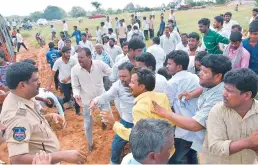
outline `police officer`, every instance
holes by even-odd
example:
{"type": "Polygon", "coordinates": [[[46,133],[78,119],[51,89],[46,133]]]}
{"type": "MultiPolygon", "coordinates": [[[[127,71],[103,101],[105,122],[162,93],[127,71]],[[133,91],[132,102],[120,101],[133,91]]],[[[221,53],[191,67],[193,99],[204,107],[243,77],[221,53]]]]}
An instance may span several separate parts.
{"type": "Polygon", "coordinates": [[[8,149],[10,161],[13,164],[31,164],[36,153],[39,153],[41,150],[51,154],[53,164],[63,161],[69,163],[83,164],[85,157],[83,153],[77,150],[71,150],[59,151],[59,142],[55,134],[48,123],[48,122],[52,120],[56,121],[64,119],[57,114],[53,113],[43,116],[40,114],[40,110],[34,98],[39,93],[39,86],[38,69],[31,64],[23,62],[19,62],[12,65],[8,70],[6,76],[7,82],[10,92],[4,101],[0,119],[0,123],[6,125],[5,135],[4,136],[8,145],[8,149]]]}

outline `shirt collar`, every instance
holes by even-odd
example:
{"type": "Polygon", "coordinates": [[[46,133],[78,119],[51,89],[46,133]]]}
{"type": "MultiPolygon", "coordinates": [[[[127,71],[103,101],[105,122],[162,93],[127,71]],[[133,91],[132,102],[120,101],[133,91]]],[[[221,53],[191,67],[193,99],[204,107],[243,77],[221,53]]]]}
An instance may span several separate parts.
{"type": "Polygon", "coordinates": [[[244,117],[243,119],[246,119],[255,114],[258,113],[258,101],[254,99],[253,98],[253,103],[251,108],[244,117]]]}
{"type": "Polygon", "coordinates": [[[32,109],[34,110],[35,106],[35,102],[34,102],[33,98],[29,100],[28,100],[17,95],[11,92],[10,91],[11,98],[12,96],[14,100],[17,100],[20,105],[19,107],[22,108],[26,109],[26,105],[27,106],[32,109]]]}
{"type": "MultiPolygon", "coordinates": [[[[95,62],[96,61],[92,60],[92,63],[90,71],[92,71],[96,66],[95,62]]],[[[80,67],[80,69],[85,70],[88,72],[87,70],[82,67],[81,66],[79,63],[80,67]]]]}
{"type": "Polygon", "coordinates": [[[206,88],[206,90],[202,93],[213,93],[220,90],[222,88],[224,88],[224,82],[222,82],[217,85],[211,88],[206,88]]]}
{"type": "Polygon", "coordinates": [[[152,92],[153,91],[148,91],[146,92],[145,92],[137,96],[134,100],[134,104],[135,104],[140,100],[145,97],[148,97],[152,92]]]}

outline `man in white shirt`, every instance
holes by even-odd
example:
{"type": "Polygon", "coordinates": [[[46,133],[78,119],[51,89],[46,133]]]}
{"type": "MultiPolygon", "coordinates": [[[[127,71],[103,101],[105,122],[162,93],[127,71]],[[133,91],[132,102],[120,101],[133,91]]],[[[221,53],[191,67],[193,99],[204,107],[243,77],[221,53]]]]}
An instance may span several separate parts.
{"type": "MultiPolygon", "coordinates": [[[[95,98],[91,101],[89,109],[93,109],[95,106],[103,104],[106,102],[109,102],[115,99],[119,98],[120,118],[121,118],[120,123],[124,125],[127,128],[132,128],[133,126],[133,122],[132,109],[134,105],[134,98],[131,93],[129,89],[129,85],[131,81],[131,71],[132,71],[134,67],[130,62],[126,62],[119,66],[119,80],[114,83],[113,84],[109,90],[101,95],[95,98]]],[[[110,164],[119,164],[120,162],[120,156],[125,146],[128,142],[120,137],[120,136],[116,134],[113,140],[112,145],[111,157],[110,164]]]]}
{"type": "Polygon", "coordinates": [[[102,43],[101,30],[100,31],[99,26],[97,26],[96,29],[96,43],[102,43]]]}
{"type": "Polygon", "coordinates": [[[82,33],[82,41],[79,42],[80,47],[83,47],[91,49],[90,50],[90,51],[94,51],[94,48],[92,42],[87,39],[87,34],[86,33],[82,33]]]}
{"type": "MultiPolygon", "coordinates": [[[[220,34],[220,35],[229,39],[230,33],[231,35],[231,29],[230,31],[226,30],[223,28],[224,18],[221,16],[216,16],[215,18],[214,16],[214,21],[213,26],[215,30],[213,31],[215,31],[220,34]]],[[[222,43],[219,43],[220,49],[221,51],[225,51],[224,50],[227,45],[222,43]]]]}
{"type": "Polygon", "coordinates": [[[249,21],[249,24],[254,20],[257,18],[258,14],[258,8],[254,8],[252,11],[252,16],[249,21]]]}
{"type": "Polygon", "coordinates": [[[117,45],[115,45],[115,39],[111,38],[109,40],[109,46],[107,51],[112,58],[113,61],[115,61],[116,57],[122,53],[123,53],[121,47],[117,45]]]}
{"type": "Polygon", "coordinates": [[[108,15],[105,23],[105,24],[108,29],[111,28],[112,28],[112,23],[109,16],[108,15]]]}
{"type": "Polygon", "coordinates": [[[155,37],[151,40],[153,41],[153,45],[148,48],[147,51],[148,52],[152,54],[154,56],[156,60],[156,71],[155,69],[156,73],[160,68],[162,68],[164,63],[166,59],[166,54],[163,48],[161,48],[160,43],[160,39],[159,37],[155,37]]]}
{"type": "MultiPolygon", "coordinates": [[[[100,29],[101,33],[100,31],[101,37],[107,36],[105,35],[108,35],[108,29],[104,22],[102,22],[100,23],[101,27],[100,29]]],[[[104,43],[103,42],[103,44],[104,44],[104,43]]]]}
{"type": "MultiPolygon", "coordinates": [[[[87,48],[82,48],[79,52],[78,54],[79,64],[75,65],[72,69],[71,74],[72,85],[73,91],[73,95],[76,101],[84,110],[84,123],[86,138],[88,142],[88,152],[92,152],[93,148],[92,131],[92,117],[90,113],[89,107],[90,103],[91,100],[105,92],[105,91],[103,83],[103,75],[110,75],[113,69],[108,66],[108,65],[101,61],[96,60],[92,60],[92,56],[91,51],[87,48]]],[[[100,106],[100,111],[103,111],[104,109],[108,109],[111,114],[109,102],[108,104],[108,102],[100,106]]],[[[102,125],[103,129],[105,127],[104,122],[102,125]]]]}
{"type": "Polygon", "coordinates": [[[233,25],[239,24],[237,21],[231,20],[232,16],[232,13],[230,12],[226,12],[224,15],[224,22],[223,26],[224,30],[231,34],[231,30],[233,25]]]}
{"type": "Polygon", "coordinates": [[[150,26],[150,21],[148,20],[147,19],[144,15],[143,20],[143,27],[145,39],[148,40],[148,35],[149,37],[148,33],[150,28],[149,24],[150,26]]]}
{"type": "Polygon", "coordinates": [[[174,39],[175,37],[176,43],[177,44],[179,44],[181,41],[181,37],[177,30],[175,28],[174,24],[171,20],[167,21],[169,22],[167,26],[170,28],[170,34],[174,39]]]}
{"type": "MultiPolygon", "coordinates": [[[[61,57],[56,60],[52,69],[52,75],[49,76],[49,80],[48,85],[46,89],[48,91],[50,91],[54,76],[56,73],[58,69],[59,73],[58,77],[62,91],[64,94],[63,103],[66,103],[70,101],[71,99],[72,92],[71,79],[71,69],[76,65],[76,61],[74,61],[71,57],[70,59],[71,48],[66,46],[64,46],[62,50],[62,57],[61,57]]],[[[75,105],[76,114],[79,115],[80,115],[80,108],[78,104],[76,102],[75,105]]]]}
{"type": "Polygon", "coordinates": [[[116,63],[115,64],[113,67],[113,69],[112,73],[109,78],[111,82],[113,82],[117,81],[118,77],[118,68],[121,64],[127,62],[131,62],[135,67],[136,63],[136,59],[135,61],[136,56],[141,55],[144,48],[145,48],[145,44],[141,39],[137,38],[130,40],[130,42],[128,44],[128,52],[127,56],[124,57],[116,63]]]}
{"type": "Polygon", "coordinates": [[[117,32],[120,44],[122,47],[123,42],[126,42],[127,36],[127,30],[126,26],[123,25],[123,21],[121,19],[119,22],[119,25],[117,29],[117,32]]]}
{"type": "Polygon", "coordinates": [[[58,114],[64,117],[64,111],[62,106],[63,102],[62,104],[62,99],[61,99],[52,93],[53,92],[47,91],[43,88],[39,88],[39,94],[34,98],[38,101],[39,101],[41,106],[48,106],[46,107],[51,108],[55,106],[57,108],[58,114]]]}
{"type": "Polygon", "coordinates": [[[75,54],[75,50],[73,46],[71,44],[71,40],[70,39],[66,39],[65,42],[65,46],[70,48],[70,54],[71,52],[70,56],[73,56],[75,54]]]}
{"type": "Polygon", "coordinates": [[[65,39],[65,35],[61,33],[60,34],[60,40],[58,42],[58,51],[61,52],[62,52],[62,49],[65,45],[65,41],[64,43],[65,39]]]}
{"type": "Polygon", "coordinates": [[[170,29],[167,25],[165,28],[165,32],[164,33],[160,38],[160,44],[161,46],[164,50],[166,54],[168,54],[172,51],[176,49],[177,42],[174,36],[172,34],[171,36],[170,29]]]}
{"type": "MultiPolygon", "coordinates": [[[[168,54],[167,68],[168,72],[172,74],[172,78],[168,82],[172,90],[171,93],[173,100],[171,103],[171,105],[176,114],[188,117],[192,117],[196,114],[197,104],[198,98],[194,98],[186,101],[183,101],[178,98],[180,94],[186,91],[189,92],[196,90],[200,87],[199,82],[199,78],[198,76],[187,71],[189,63],[189,58],[188,54],[184,51],[180,50],[176,50],[168,54]]],[[[195,136],[195,133],[178,127],[176,127],[175,134],[175,152],[168,162],[170,164],[180,164],[184,163],[185,156],[187,160],[186,164],[198,164],[197,153],[195,150],[191,149],[192,142],[195,136]]]]}
{"type": "Polygon", "coordinates": [[[69,37],[68,30],[68,25],[64,19],[63,21],[63,31],[65,35],[66,38],[69,37]]]}
{"type": "Polygon", "coordinates": [[[176,50],[182,50],[186,52],[188,52],[189,48],[188,43],[188,34],[187,33],[183,33],[182,35],[181,33],[181,41],[178,45],[177,43],[176,50]]]}
{"type": "Polygon", "coordinates": [[[109,40],[111,38],[115,39],[115,42],[117,42],[117,35],[114,33],[112,28],[109,28],[108,31],[109,40]]]}
{"type": "Polygon", "coordinates": [[[172,22],[176,22],[176,19],[175,14],[173,9],[170,10],[169,18],[167,19],[174,21],[172,22]]]}
{"type": "Polygon", "coordinates": [[[123,58],[127,56],[128,52],[128,42],[123,42],[122,47],[122,49],[123,53],[117,56],[115,60],[115,64],[116,63],[122,59],[123,58]]]}
{"type": "MultiPolygon", "coordinates": [[[[174,97],[172,100],[172,93],[171,88],[168,83],[167,79],[163,76],[159,74],[155,73],[155,87],[153,91],[163,93],[165,93],[169,99],[170,102],[173,101],[174,97]]],[[[155,58],[152,54],[147,52],[148,53],[144,53],[141,55],[136,57],[136,63],[135,67],[138,68],[147,68],[155,72],[156,68],[156,62],[155,58]]]]}
{"type": "Polygon", "coordinates": [[[25,44],[24,45],[24,41],[22,35],[20,33],[19,29],[17,29],[17,35],[16,33],[17,43],[17,52],[19,52],[21,46],[23,46],[28,52],[28,50],[25,44]]]}
{"type": "Polygon", "coordinates": [[[110,36],[107,35],[103,36],[103,45],[104,51],[108,52],[109,44],[109,37],[110,36]]]}
{"type": "Polygon", "coordinates": [[[188,68],[188,72],[190,72],[197,75],[198,76],[199,76],[201,65],[201,61],[203,58],[204,57],[208,55],[210,55],[205,51],[201,51],[197,52],[196,56],[194,56],[194,57],[191,62],[191,58],[193,56],[189,56],[190,59],[188,68]]]}

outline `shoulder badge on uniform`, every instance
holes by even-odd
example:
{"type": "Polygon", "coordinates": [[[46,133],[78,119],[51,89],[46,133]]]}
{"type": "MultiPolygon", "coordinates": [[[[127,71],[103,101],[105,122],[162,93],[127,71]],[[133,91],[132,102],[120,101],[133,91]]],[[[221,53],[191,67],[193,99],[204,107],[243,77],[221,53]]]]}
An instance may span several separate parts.
{"type": "Polygon", "coordinates": [[[11,130],[13,130],[13,136],[14,140],[21,142],[22,141],[26,138],[26,132],[25,134],[26,128],[22,127],[15,127],[11,130]]]}
{"type": "Polygon", "coordinates": [[[19,103],[18,105],[18,109],[16,115],[21,116],[26,116],[27,114],[27,108],[23,103],[19,103]]]}

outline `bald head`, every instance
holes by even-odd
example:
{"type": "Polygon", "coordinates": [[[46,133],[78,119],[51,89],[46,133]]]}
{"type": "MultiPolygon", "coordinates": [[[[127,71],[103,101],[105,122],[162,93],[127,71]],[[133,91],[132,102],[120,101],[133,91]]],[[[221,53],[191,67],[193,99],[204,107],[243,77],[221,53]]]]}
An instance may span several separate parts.
{"type": "Polygon", "coordinates": [[[98,54],[102,54],[103,49],[103,45],[99,43],[98,42],[95,46],[95,49],[98,54]]]}

